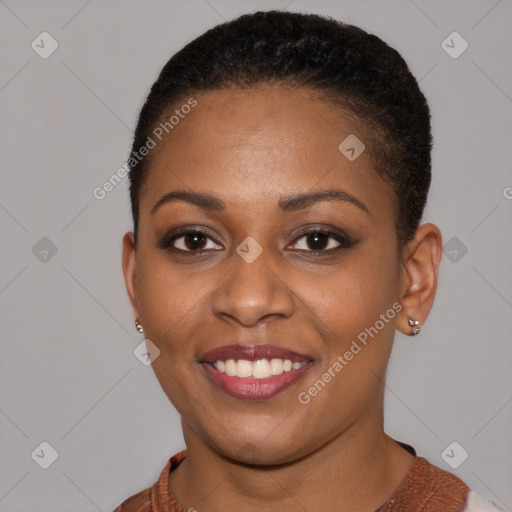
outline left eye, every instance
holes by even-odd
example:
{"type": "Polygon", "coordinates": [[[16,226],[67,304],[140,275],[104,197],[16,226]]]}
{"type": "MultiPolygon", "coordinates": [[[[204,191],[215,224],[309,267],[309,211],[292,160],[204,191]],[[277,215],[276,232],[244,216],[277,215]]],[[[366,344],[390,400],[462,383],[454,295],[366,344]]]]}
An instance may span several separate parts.
{"type": "MultiPolygon", "coordinates": [[[[313,245],[313,249],[302,249],[299,247],[300,250],[313,251],[322,251],[322,252],[336,249],[344,245],[344,240],[339,234],[323,231],[311,231],[304,234],[296,240],[306,239],[306,247],[309,243],[313,245]]],[[[297,245],[296,241],[293,245],[297,245]]]]}

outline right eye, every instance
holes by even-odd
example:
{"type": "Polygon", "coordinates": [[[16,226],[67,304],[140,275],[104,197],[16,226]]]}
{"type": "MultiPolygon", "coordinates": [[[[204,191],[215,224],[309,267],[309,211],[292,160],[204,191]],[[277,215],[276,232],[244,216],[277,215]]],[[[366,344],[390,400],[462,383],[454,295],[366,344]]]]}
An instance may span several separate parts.
{"type": "Polygon", "coordinates": [[[171,236],[167,235],[160,241],[160,247],[164,249],[173,249],[179,251],[193,253],[197,253],[201,251],[211,250],[212,248],[205,247],[205,244],[209,238],[216,246],[223,248],[215,243],[207,232],[200,229],[191,229],[171,236]]]}

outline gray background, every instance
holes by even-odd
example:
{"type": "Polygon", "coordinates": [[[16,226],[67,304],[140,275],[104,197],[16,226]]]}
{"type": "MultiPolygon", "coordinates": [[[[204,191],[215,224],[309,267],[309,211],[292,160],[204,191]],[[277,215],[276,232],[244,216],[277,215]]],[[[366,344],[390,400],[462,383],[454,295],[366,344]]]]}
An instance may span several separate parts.
{"type": "Polygon", "coordinates": [[[415,446],[420,455],[463,478],[472,488],[493,498],[501,506],[512,509],[512,346],[511,342],[512,313],[512,143],[512,4],[511,0],[409,1],[274,1],[246,2],[222,0],[156,1],[24,1],[0,0],[0,160],[2,167],[0,194],[1,248],[0,286],[1,328],[0,378],[0,511],[110,511],[123,500],[155,481],[170,455],[184,447],[178,416],[160,388],[151,368],[141,364],[132,353],[143,338],[135,330],[121,272],[121,237],[131,226],[126,179],[100,201],[92,195],[127,159],[137,114],[150,87],[166,60],[185,43],[216,23],[256,9],[282,8],[328,14],[373,32],[401,51],[431,104],[435,142],[432,188],[424,220],[439,224],[447,245],[440,270],[440,288],[431,315],[417,339],[397,334],[387,381],[386,426],[389,435],[415,446]],[[41,58],[30,46],[43,30],[49,32],[60,46],[48,59],[41,58]],[[470,454],[467,460],[453,471],[440,455],[455,440],[470,454]],[[59,453],[49,469],[42,469],[30,455],[45,440],[59,453]],[[469,43],[469,48],[455,60],[440,45],[455,30],[469,43]],[[49,246],[46,236],[57,248],[57,254],[41,252],[49,246]]]}

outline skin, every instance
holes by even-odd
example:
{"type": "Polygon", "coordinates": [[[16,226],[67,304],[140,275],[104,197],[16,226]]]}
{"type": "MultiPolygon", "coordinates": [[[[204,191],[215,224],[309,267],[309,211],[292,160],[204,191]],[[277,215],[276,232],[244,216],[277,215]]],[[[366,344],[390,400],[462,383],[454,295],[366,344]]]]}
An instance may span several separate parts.
{"type": "Polygon", "coordinates": [[[270,510],[374,511],[392,495],[414,462],[414,457],[383,432],[383,401],[385,373],[396,330],[409,335],[408,315],[424,324],[434,300],[442,251],[441,232],[431,223],[420,225],[413,240],[398,251],[393,190],[376,175],[367,150],[351,163],[337,148],[350,133],[360,134],[352,119],[318,99],[313,92],[264,85],[245,90],[213,91],[194,95],[198,104],[151,153],[150,172],[140,194],[139,235],[136,248],[132,231],[123,237],[123,273],[134,314],[144,327],[144,334],[162,351],[152,366],[163,389],[181,415],[188,456],[170,476],[170,485],[183,507],[211,511],[243,509],[247,511],[270,510]],[[269,400],[237,400],[212,385],[198,360],[206,350],[234,343],[243,344],[273,343],[313,357],[315,363],[299,382],[269,400]],[[298,392],[307,391],[347,350],[359,334],[378,320],[396,302],[403,308],[306,406],[297,401],[298,392]],[[349,202],[320,201],[301,211],[283,212],[277,206],[282,196],[334,188],[345,190],[369,208],[367,213],[349,202]],[[206,211],[183,200],[163,205],[151,215],[152,208],[163,195],[176,189],[213,194],[226,202],[225,211],[206,211]],[[176,249],[158,247],[160,239],[170,231],[199,225],[208,231],[207,238],[180,237],[173,242],[176,249]],[[306,235],[314,226],[335,232],[343,230],[355,245],[326,253],[341,243],[325,236],[316,241],[306,235]],[[248,264],[235,250],[250,235],[264,250],[256,260],[248,264]],[[206,250],[199,256],[190,252],[195,246],[206,250]]]}

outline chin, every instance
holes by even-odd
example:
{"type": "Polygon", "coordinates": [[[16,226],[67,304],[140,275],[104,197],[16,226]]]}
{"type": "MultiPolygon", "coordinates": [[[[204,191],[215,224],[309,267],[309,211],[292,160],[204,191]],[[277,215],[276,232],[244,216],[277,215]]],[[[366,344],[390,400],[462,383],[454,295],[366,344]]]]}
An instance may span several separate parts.
{"type": "MultiPolygon", "coordinates": [[[[237,442],[236,438],[231,438],[228,446],[217,446],[217,449],[221,454],[238,463],[247,465],[275,466],[293,462],[301,458],[303,452],[298,450],[297,443],[291,446],[283,439],[270,439],[254,440],[241,440],[237,442]]],[[[287,436],[288,440],[294,438],[294,436],[287,436]]]]}

